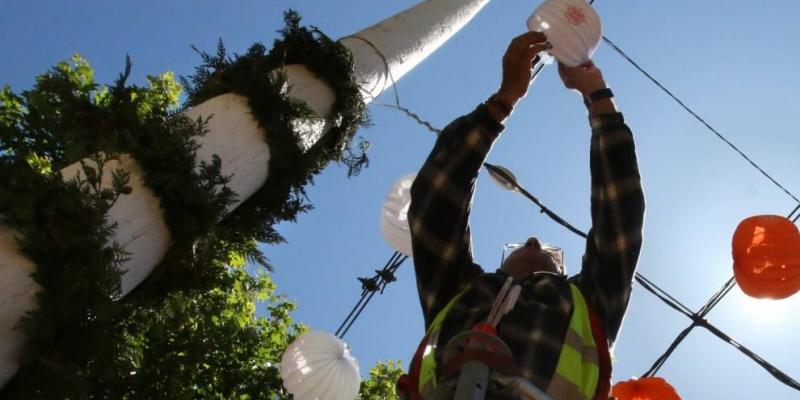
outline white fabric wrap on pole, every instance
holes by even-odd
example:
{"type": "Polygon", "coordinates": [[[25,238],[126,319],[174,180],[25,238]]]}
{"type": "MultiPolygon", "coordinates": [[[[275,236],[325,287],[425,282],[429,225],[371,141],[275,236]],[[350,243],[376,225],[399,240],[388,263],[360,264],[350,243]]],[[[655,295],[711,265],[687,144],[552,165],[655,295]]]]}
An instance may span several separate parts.
{"type": "MultiPolygon", "coordinates": [[[[238,194],[239,202],[244,201],[262,186],[267,179],[270,151],[264,139],[267,134],[257,123],[251,114],[245,98],[231,93],[211,99],[186,111],[186,115],[192,118],[213,116],[208,123],[208,133],[199,140],[198,159],[209,161],[215,153],[222,160],[222,174],[233,176],[228,186],[238,194]]],[[[417,65],[466,24],[490,0],[428,0],[355,34],[368,40],[378,47],[387,60],[395,81],[417,65]]],[[[141,283],[164,256],[170,244],[171,236],[164,222],[158,199],[152,191],[143,185],[141,171],[129,157],[123,157],[119,165],[130,172],[132,194],[121,197],[108,213],[110,222],[119,224],[113,240],[130,253],[130,258],[123,267],[122,287],[125,294],[141,283]]],[[[40,289],[29,276],[36,269],[32,262],[19,253],[12,228],[0,225],[0,388],[10,379],[18,368],[19,353],[23,339],[21,331],[13,329],[21,316],[35,308],[35,293],[40,289]]],[[[287,94],[304,101],[318,114],[318,118],[293,122],[302,134],[297,143],[301,149],[308,149],[326,132],[330,123],[327,119],[335,96],[330,88],[303,66],[292,65],[285,68],[288,81],[287,94]]],[[[349,38],[341,42],[353,52],[355,60],[355,74],[363,88],[364,98],[367,103],[390,86],[391,82],[385,74],[385,64],[376,51],[362,40],[349,38]]],[[[79,170],[79,162],[62,169],[63,176],[72,176],[79,170]]],[[[110,162],[105,171],[106,177],[118,165],[110,162]]]]}
{"type": "Polygon", "coordinates": [[[396,15],[341,40],[342,44],[350,49],[355,58],[356,77],[360,80],[365,101],[371,101],[392,85],[391,79],[397,81],[437,49],[465,25],[487,4],[490,0],[440,0],[422,2],[396,15]],[[386,63],[371,44],[386,58],[386,63]],[[387,75],[386,64],[388,64],[391,77],[387,75]]]}

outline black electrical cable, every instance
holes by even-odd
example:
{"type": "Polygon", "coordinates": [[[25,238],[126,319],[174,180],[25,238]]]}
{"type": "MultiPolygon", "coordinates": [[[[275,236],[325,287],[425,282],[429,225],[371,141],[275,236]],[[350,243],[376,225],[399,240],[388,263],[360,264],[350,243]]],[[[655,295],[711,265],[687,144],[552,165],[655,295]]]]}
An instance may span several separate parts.
{"type": "Polygon", "coordinates": [[[639,273],[636,273],[635,279],[641,286],[663,301],[672,308],[690,318],[694,315],[691,309],[684,305],[668,293],[639,273]]]}
{"type": "MultiPolygon", "coordinates": [[[[352,318],[349,323],[344,329],[339,336],[339,338],[343,338],[361,314],[377,291],[370,291],[368,296],[364,302],[361,307],[352,318]]],[[[404,255],[404,257],[397,259],[390,268],[384,269],[393,273],[408,257],[404,255]]]]}
{"type": "MultiPolygon", "coordinates": [[[[336,330],[335,335],[342,338],[346,332],[345,325],[348,328],[357,317],[352,316],[358,311],[360,315],[359,307],[362,311],[366,305],[365,300],[368,302],[368,298],[370,294],[376,292],[363,288],[361,297],[344,320],[336,330]],[[349,321],[351,323],[347,325],[349,321]],[[342,332],[344,328],[344,334],[342,332]]],[[[396,265],[399,266],[407,257],[406,255],[398,264],[398,260],[403,256],[399,252],[395,252],[387,262],[382,270],[388,270],[396,265]]],[[[379,274],[376,274],[376,277],[380,278],[379,274]]]]}
{"type": "MultiPolygon", "coordinates": [[[[795,215],[794,214],[800,210],[800,203],[798,203],[798,204],[791,212],[787,218],[793,218],[791,217],[795,215]]],[[[800,216],[800,214],[797,215],[800,216]]]]}
{"type": "Polygon", "coordinates": [[[746,160],[764,176],[770,180],[774,184],[798,203],[800,200],[763,169],[735,145],[688,106],[661,83],[645,70],[613,42],[603,35],[603,41],[607,44],[656,85],[690,114],[708,129],[746,160]]]}
{"type": "Polygon", "coordinates": [[[731,277],[722,287],[719,291],[715,293],[697,313],[699,317],[704,317],[725,297],[736,284],[735,278],[731,277]]]}
{"type": "Polygon", "coordinates": [[[681,331],[676,338],[670,345],[667,349],[656,361],[650,368],[650,369],[643,374],[642,377],[650,377],[654,376],[672,354],[678,346],[688,335],[696,325],[694,323],[682,331],[681,331]]]}
{"type": "Polygon", "coordinates": [[[746,355],[763,368],[779,381],[794,389],[800,391],[800,383],[799,383],[752,351],[729,336],[719,329],[704,320],[698,324],[705,328],[722,340],[730,344],[741,352],[746,355]]]}
{"type": "Polygon", "coordinates": [[[557,223],[561,225],[577,235],[578,235],[586,239],[589,236],[584,232],[575,227],[562,218],[540,202],[537,198],[530,193],[514,179],[506,175],[505,172],[500,169],[496,166],[490,163],[484,162],[483,166],[490,171],[505,177],[506,181],[514,185],[516,191],[520,193],[530,200],[540,208],[540,212],[545,214],[557,223]]]}

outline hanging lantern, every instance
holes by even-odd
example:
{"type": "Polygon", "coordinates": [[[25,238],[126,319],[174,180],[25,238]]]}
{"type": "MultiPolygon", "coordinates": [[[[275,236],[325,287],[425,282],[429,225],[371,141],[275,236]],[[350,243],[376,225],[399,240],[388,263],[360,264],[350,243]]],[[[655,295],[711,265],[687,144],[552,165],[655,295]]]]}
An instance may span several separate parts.
{"type": "Polygon", "coordinates": [[[681,400],[675,389],[661,377],[647,377],[646,378],[634,379],[616,383],[612,389],[612,396],[619,400],[681,400]]]}
{"type": "Polygon", "coordinates": [[[732,242],[735,278],[742,291],[752,297],[761,298],[782,299],[792,295],[800,290],[800,233],[796,225],[786,218],[772,215],[762,215],[748,218],[742,221],[735,231],[732,242]]]}
{"type": "Polygon", "coordinates": [[[602,30],[599,17],[593,8],[584,0],[546,0],[539,6],[527,21],[528,30],[542,32],[546,34],[553,47],[549,52],[562,63],[570,67],[574,67],[590,60],[599,43],[602,36],[602,30]]]}
{"type": "Polygon", "coordinates": [[[288,346],[283,354],[280,366],[280,374],[285,388],[297,400],[354,400],[358,394],[360,383],[359,367],[355,358],[350,355],[347,345],[341,340],[335,336],[325,332],[311,331],[301,336],[288,346]]]}
{"type": "Polygon", "coordinates": [[[401,253],[408,256],[412,256],[411,235],[407,215],[411,201],[410,188],[417,174],[413,173],[404,176],[397,180],[392,186],[388,192],[382,208],[380,223],[381,234],[386,241],[392,248],[401,253]]]}

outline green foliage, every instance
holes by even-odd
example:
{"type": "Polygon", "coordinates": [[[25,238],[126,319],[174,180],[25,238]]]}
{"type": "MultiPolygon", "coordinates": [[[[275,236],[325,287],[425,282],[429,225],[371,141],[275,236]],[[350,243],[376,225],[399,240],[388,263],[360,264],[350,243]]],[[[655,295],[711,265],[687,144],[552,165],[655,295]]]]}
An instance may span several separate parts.
{"type": "Polygon", "coordinates": [[[386,363],[380,362],[370,369],[370,376],[368,380],[362,381],[360,389],[359,400],[395,400],[399,398],[396,393],[395,387],[397,381],[404,372],[400,361],[390,360],[386,363]]]}
{"type": "Polygon", "coordinates": [[[229,399],[247,398],[254,399],[274,399],[287,397],[283,391],[277,366],[283,350],[298,335],[305,331],[304,327],[293,322],[289,314],[296,306],[275,294],[275,285],[266,275],[252,276],[242,269],[230,269],[227,278],[231,280],[224,287],[202,292],[173,294],[158,309],[139,310],[128,321],[130,343],[142,344],[141,352],[126,360],[129,370],[134,372],[115,393],[109,393],[109,398],[164,398],[164,394],[169,393],[169,398],[180,399],[210,398],[229,399]],[[255,302],[258,298],[266,305],[269,317],[255,318],[255,302]]]}
{"type": "MultiPolygon", "coordinates": [[[[181,89],[170,72],[147,78],[146,86],[128,85],[132,65],[128,59],[123,72],[111,86],[97,85],[89,62],[77,55],[37,77],[34,87],[18,94],[6,86],[0,92],[0,222],[15,229],[20,250],[37,265],[32,277],[42,290],[37,294],[38,309],[25,315],[18,326],[25,334],[21,369],[0,392],[2,399],[139,399],[162,398],[191,399],[286,399],[276,366],[286,345],[305,329],[289,317],[295,305],[276,295],[274,283],[263,273],[249,275],[244,268],[270,269],[257,244],[283,241],[272,226],[310,208],[303,187],[331,161],[345,162],[353,175],[368,161],[363,153],[357,154],[349,145],[356,129],[367,122],[365,109],[352,78],[352,59],[346,49],[314,29],[300,27],[298,14],[289,11],[282,37],[268,54],[262,45],[254,45],[246,55],[231,59],[220,44],[217,56],[203,55],[204,65],[199,67],[189,90],[189,106],[227,91],[247,95],[259,123],[270,131],[270,177],[262,189],[227,217],[225,213],[236,199],[220,172],[221,160],[198,161],[196,137],[205,134],[207,120],[192,120],[177,112],[181,89]],[[144,183],[157,195],[173,240],[167,254],[147,279],[122,299],[120,266],[129,255],[112,239],[116,227],[107,220],[107,212],[121,196],[132,194],[129,173],[113,166],[129,157],[141,168],[144,183]],[[332,118],[339,124],[306,154],[298,151],[290,120],[311,114],[305,106],[282,95],[285,78],[270,71],[294,62],[305,62],[333,87],[337,95],[332,118]],[[256,301],[264,303],[268,316],[255,318],[256,301]],[[79,167],[62,180],[63,168],[76,163],[79,167]]],[[[365,389],[372,396],[382,396],[394,365],[377,370],[365,389]]]]}
{"type": "Polygon", "coordinates": [[[349,167],[348,175],[356,175],[368,162],[365,151],[369,146],[363,140],[354,147],[351,142],[358,128],[368,123],[366,109],[352,75],[354,59],[345,47],[329,38],[317,29],[300,26],[300,16],[290,9],[285,15],[286,26],[269,51],[261,43],[256,43],[243,55],[229,56],[221,40],[214,55],[200,52],[203,62],[189,80],[183,79],[188,93],[188,106],[196,105],[221,94],[234,93],[247,97],[253,116],[268,133],[266,139],[272,153],[268,168],[270,172],[266,184],[223,220],[231,231],[243,236],[255,237],[259,241],[277,242],[283,239],[271,227],[281,221],[294,221],[299,213],[309,210],[311,206],[307,201],[304,188],[326,166],[332,161],[342,162],[349,167]],[[297,148],[298,136],[291,124],[296,118],[313,117],[312,111],[303,104],[284,95],[285,77],[280,72],[286,64],[303,64],[328,83],[336,95],[329,120],[338,122],[313,147],[304,153],[297,148]]]}
{"type": "MultiPolygon", "coordinates": [[[[130,188],[125,185],[125,172],[115,170],[116,184],[109,188],[101,188],[90,175],[78,176],[64,183],[58,174],[42,174],[40,170],[31,168],[25,160],[15,160],[13,156],[2,156],[0,160],[0,175],[5,185],[0,195],[1,222],[6,225],[14,227],[19,234],[19,249],[38,265],[32,277],[43,289],[35,295],[40,309],[27,315],[19,322],[26,335],[21,362],[25,366],[20,373],[19,386],[34,389],[39,388],[24,377],[29,376],[47,378],[48,385],[57,388],[62,385],[80,387],[86,378],[84,374],[89,363],[105,367],[118,349],[116,327],[127,305],[119,301],[120,291],[120,266],[126,255],[116,243],[108,243],[114,228],[106,219],[106,212],[117,198],[130,188]]],[[[85,164],[85,170],[101,170],[110,157],[95,157],[85,164]]],[[[9,384],[10,393],[0,393],[1,398],[36,398],[28,395],[12,396],[14,384],[9,384]]]]}

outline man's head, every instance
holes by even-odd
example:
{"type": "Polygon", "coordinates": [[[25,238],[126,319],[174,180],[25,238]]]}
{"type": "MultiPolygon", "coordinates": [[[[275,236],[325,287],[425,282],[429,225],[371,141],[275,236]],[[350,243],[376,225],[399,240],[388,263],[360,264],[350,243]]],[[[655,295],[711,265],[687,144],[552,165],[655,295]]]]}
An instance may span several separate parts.
{"type": "Polygon", "coordinates": [[[550,272],[560,274],[564,273],[562,261],[557,259],[559,256],[555,254],[553,250],[542,247],[537,238],[531,237],[520,247],[515,250],[504,259],[501,270],[516,278],[521,278],[529,275],[535,272],[550,272]]]}

